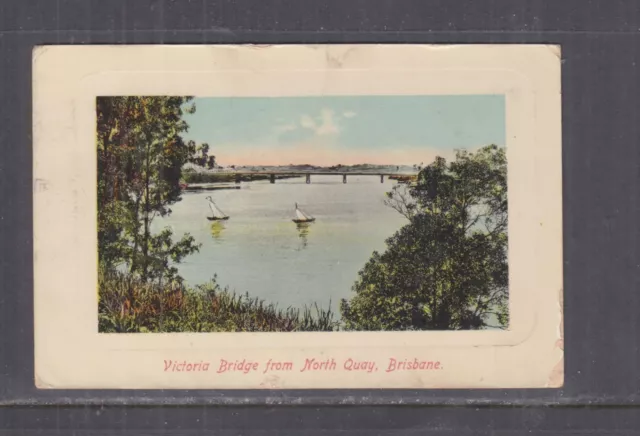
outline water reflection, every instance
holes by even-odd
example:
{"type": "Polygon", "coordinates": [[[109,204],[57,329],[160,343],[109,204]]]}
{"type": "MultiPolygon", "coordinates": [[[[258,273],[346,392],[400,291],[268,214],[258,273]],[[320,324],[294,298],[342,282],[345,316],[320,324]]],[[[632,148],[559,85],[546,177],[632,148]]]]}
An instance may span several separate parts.
{"type": "Polygon", "coordinates": [[[308,237],[310,229],[310,223],[296,223],[296,225],[301,243],[302,249],[306,248],[308,244],[308,237]]]}
{"type": "Polygon", "coordinates": [[[222,234],[225,229],[224,221],[213,221],[210,228],[211,234],[213,238],[217,240],[221,239],[222,234]]]}
{"type": "Polygon", "coordinates": [[[218,274],[222,285],[285,307],[290,306],[298,308],[318,302],[323,308],[331,300],[332,310],[339,313],[339,299],[352,297],[351,287],[361,267],[370,259],[372,252],[386,250],[385,240],[406,224],[406,218],[382,202],[386,194],[396,183],[370,176],[348,176],[348,183],[343,185],[341,176],[312,175],[312,184],[306,185],[305,178],[277,180],[274,185],[267,180],[242,184],[243,189],[237,189],[187,193],[173,206],[171,215],[153,220],[153,232],[159,232],[166,226],[171,226],[176,238],[189,232],[202,246],[199,252],[187,257],[178,267],[181,276],[190,284],[208,283],[213,273],[218,274]],[[217,223],[206,220],[209,210],[205,198],[209,194],[231,219],[217,223]],[[290,220],[296,217],[292,205],[297,201],[318,219],[307,226],[298,226],[290,220]],[[337,183],[319,184],[324,180],[337,183]]]}

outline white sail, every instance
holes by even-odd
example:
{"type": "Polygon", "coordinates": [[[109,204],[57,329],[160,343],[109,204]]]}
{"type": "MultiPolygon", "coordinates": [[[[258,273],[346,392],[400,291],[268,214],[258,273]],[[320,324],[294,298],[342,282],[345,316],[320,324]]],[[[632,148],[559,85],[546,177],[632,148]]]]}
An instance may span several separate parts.
{"type": "Polygon", "coordinates": [[[213,202],[209,201],[209,205],[214,217],[217,218],[223,218],[227,216],[219,209],[217,207],[213,202]]]}
{"type": "Polygon", "coordinates": [[[296,216],[298,220],[305,221],[311,220],[312,218],[311,216],[306,214],[296,207],[296,216]]]}

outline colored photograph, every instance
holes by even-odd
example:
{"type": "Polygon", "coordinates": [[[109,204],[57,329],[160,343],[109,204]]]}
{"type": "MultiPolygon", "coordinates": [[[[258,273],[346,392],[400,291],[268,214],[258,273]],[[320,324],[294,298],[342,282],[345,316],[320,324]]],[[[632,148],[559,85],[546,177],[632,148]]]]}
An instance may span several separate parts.
{"type": "Polygon", "coordinates": [[[507,166],[504,95],[387,95],[371,96],[249,97],[131,96],[97,97],[98,259],[98,324],[100,333],[207,332],[393,331],[509,329],[507,166]]]}

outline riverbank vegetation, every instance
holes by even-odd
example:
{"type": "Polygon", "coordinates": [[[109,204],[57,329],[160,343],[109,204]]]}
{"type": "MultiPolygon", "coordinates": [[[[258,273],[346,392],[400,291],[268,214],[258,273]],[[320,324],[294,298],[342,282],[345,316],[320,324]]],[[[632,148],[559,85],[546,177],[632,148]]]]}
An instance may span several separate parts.
{"type": "Polygon", "coordinates": [[[353,289],[355,296],[341,301],[342,321],[346,330],[452,330],[494,327],[505,328],[508,324],[507,201],[506,157],[504,149],[491,145],[475,153],[458,152],[454,161],[448,163],[441,157],[421,170],[413,186],[398,184],[388,194],[387,205],[405,216],[409,222],[386,241],[387,250],[381,253],[375,252],[361,271],[353,289]],[[490,325],[490,319],[497,319],[497,325],[490,325]]]}
{"type": "Polygon", "coordinates": [[[99,331],[104,333],[167,332],[260,332],[331,331],[338,328],[330,309],[325,311],[316,305],[299,309],[279,309],[274,305],[248,295],[239,295],[220,287],[214,278],[211,282],[193,287],[146,282],[130,274],[113,271],[101,271],[99,278],[99,331]]]}

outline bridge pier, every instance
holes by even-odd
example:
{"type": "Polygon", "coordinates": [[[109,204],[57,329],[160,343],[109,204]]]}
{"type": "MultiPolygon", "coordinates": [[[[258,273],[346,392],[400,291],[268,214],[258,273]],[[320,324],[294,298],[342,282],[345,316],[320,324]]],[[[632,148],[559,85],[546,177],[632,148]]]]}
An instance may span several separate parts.
{"type": "Polygon", "coordinates": [[[384,181],[384,176],[382,173],[380,176],[380,182],[383,183],[384,181]]]}
{"type": "Polygon", "coordinates": [[[311,174],[307,173],[309,174],[306,174],[306,183],[309,184],[311,183],[311,174]]]}
{"type": "Polygon", "coordinates": [[[240,185],[241,181],[242,176],[240,174],[236,174],[235,177],[235,183],[240,185]]]}
{"type": "Polygon", "coordinates": [[[276,177],[275,179],[275,174],[271,174],[270,177],[270,183],[273,184],[275,183],[276,177]]]}
{"type": "Polygon", "coordinates": [[[347,182],[347,175],[345,174],[343,174],[343,183],[346,184],[347,182]]]}

